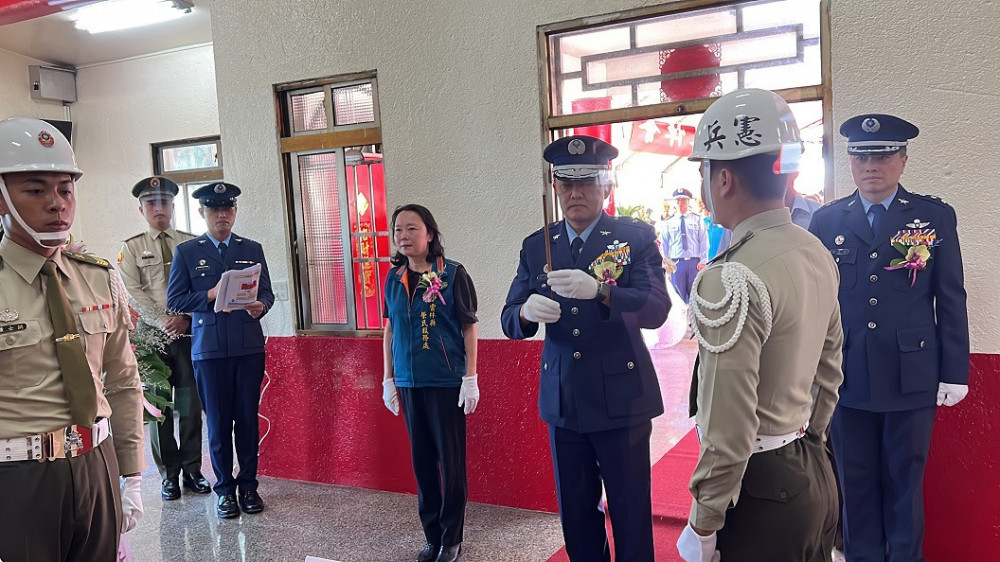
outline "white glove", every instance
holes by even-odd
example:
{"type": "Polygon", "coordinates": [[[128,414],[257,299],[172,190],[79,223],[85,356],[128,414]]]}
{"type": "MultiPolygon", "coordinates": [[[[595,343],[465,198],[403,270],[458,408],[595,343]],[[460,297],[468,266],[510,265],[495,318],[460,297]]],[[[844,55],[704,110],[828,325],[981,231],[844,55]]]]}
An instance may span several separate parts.
{"type": "Polygon", "coordinates": [[[937,406],[953,406],[957,404],[965,398],[968,392],[968,385],[940,382],[937,395],[937,406]]]}
{"type": "Polygon", "coordinates": [[[532,293],[521,307],[521,313],[525,319],[531,322],[540,323],[550,323],[558,321],[561,315],[561,308],[558,302],[537,293],[532,293]]]}
{"type": "Polygon", "coordinates": [[[462,384],[460,390],[458,405],[460,407],[464,407],[464,413],[467,415],[474,413],[478,404],[480,397],[480,393],[478,385],[478,374],[474,375],[467,375],[462,377],[462,384]]]}
{"type": "Polygon", "coordinates": [[[398,416],[399,412],[399,403],[397,389],[392,378],[383,379],[383,401],[386,408],[394,415],[398,416]]]}
{"type": "Polygon", "coordinates": [[[121,503],[122,505],[122,523],[121,532],[126,533],[134,528],[143,515],[144,511],[141,496],[141,476],[130,476],[123,479],[121,503]]]}
{"type": "Polygon", "coordinates": [[[563,269],[550,272],[547,276],[547,282],[554,292],[563,297],[577,299],[588,300],[596,298],[599,284],[596,278],[582,270],[576,269],[563,269]]]}
{"type": "Polygon", "coordinates": [[[678,551],[682,559],[686,562],[719,562],[721,559],[720,553],[715,549],[717,541],[717,533],[713,532],[707,536],[698,535],[688,523],[676,543],[678,551]]]}

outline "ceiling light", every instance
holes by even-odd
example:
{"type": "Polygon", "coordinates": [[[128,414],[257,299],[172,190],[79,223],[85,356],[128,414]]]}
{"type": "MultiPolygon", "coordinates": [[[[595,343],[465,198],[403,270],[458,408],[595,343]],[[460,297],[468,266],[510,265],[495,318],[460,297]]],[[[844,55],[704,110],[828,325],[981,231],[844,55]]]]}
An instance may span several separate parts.
{"type": "Polygon", "coordinates": [[[93,34],[137,27],[173,20],[191,12],[193,4],[184,0],[109,0],[80,7],[68,15],[75,23],[75,27],[93,34]]]}

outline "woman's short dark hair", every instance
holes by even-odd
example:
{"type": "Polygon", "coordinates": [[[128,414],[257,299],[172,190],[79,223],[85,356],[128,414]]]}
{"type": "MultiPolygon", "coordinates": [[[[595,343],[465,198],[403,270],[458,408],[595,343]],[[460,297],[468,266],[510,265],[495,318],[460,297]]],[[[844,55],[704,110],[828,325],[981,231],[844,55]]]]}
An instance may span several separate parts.
{"type": "Polygon", "coordinates": [[[713,174],[717,169],[728,169],[734,174],[740,177],[752,198],[759,200],[778,199],[783,198],[790,179],[790,174],[774,174],[774,165],[778,158],[778,154],[770,153],[749,156],[741,159],[728,161],[718,160],[712,160],[711,165],[713,174]]]}
{"type": "MultiPolygon", "coordinates": [[[[431,212],[424,206],[417,204],[406,204],[396,208],[393,212],[390,223],[390,237],[394,240],[395,223],[398,216],[401,212],[408,211],[416,213],[421,219],[425,226],[428,232],[432,235],[432,239],[429,244],[427,259],[429,262],[439,257],[444,257],[444,250],[442,242],[442,237],[438,225],[431,212]]],[[[397,250],[389,261],[394,265],[402,265],[408,263],[408,259],[397,250]]]]}

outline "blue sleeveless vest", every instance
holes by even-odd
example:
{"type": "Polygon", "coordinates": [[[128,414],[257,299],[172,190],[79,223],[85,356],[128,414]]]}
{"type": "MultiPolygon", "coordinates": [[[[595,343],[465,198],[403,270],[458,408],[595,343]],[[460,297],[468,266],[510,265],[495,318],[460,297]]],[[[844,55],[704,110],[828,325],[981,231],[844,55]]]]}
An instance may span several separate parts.
{"type": "Polygon", "coordinates": [[[399,387],[457,387],[461,385],[461,378],[465,375],[466,361],[463,333],[454,308],[453,282],[459,262],[438,258],[432,265],[432,271],[436,272],[447,285],[441,291],[441,296],[430,303],[424,301],[425,289],[417,287],[410,302],[407,287],[407,268],[405,264],[394,269],[388,274],[385,285],[385,298],[392,329],[392,353],[395,383],[399,387]]]}

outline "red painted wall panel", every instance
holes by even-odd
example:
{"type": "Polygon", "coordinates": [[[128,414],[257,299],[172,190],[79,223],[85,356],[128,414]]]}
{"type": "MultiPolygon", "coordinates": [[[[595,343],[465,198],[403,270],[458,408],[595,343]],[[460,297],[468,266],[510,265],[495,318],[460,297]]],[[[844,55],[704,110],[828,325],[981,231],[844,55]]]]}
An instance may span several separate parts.
{"type": "MultiPolygon", "coordinates": [[[[277,477],[411,493],[415,491],[403,418],[393,417],[381,403],[382,352],[380,338],[290,337],[269,339],[266,359],[271,385],[264,394],[261,411],[272,420],[271,432],[261,446],[261,473],[277,477]]],[[[939,410],[925,481],[927,524],[925,551],[928,562],[992,562],[1000,551],[1000,368],[1000,355],[974,355],[972,359],[971,393],[959,406],[939,410]]],[[[471,501],[555,512],[556,502],[546,427],[537,414],[538,367],[542,343],[537,341],[480,340],[480,366],[482,401],[479,410],[468,419],[468,460],[471,501]]]]}
{"type": "MultiPolygon", "coordinates": [[[[384,408],[381,398],[382,338],[300,337],[270,338],[267,347],[267,371],[271,381],[262,398],[261,413],[271,419],[270,433],[261,444],[260,473],[270,476],[415,494],[408,439],[402,417],[395,417],[384,408]]],[[[476,413],[469,417],[467,446],[470,501],[555,512],[557,508],[547,431],[537,412],[538,367],[541,353],[541,341],[480,340],[479,367],[482,401],[476,413]]],[[[268,424],[261,422],[262,435],[268,424]]]]}
{"type": "Polygon", "coordinates": [[[973,354],[971,358],[970,392],[966,399],[955,407],[939,408],[925,478],[926,527],[925,554],[927,562],[992,562],[1000,559],[1000,376],[1000,355],[973,354]]]}

